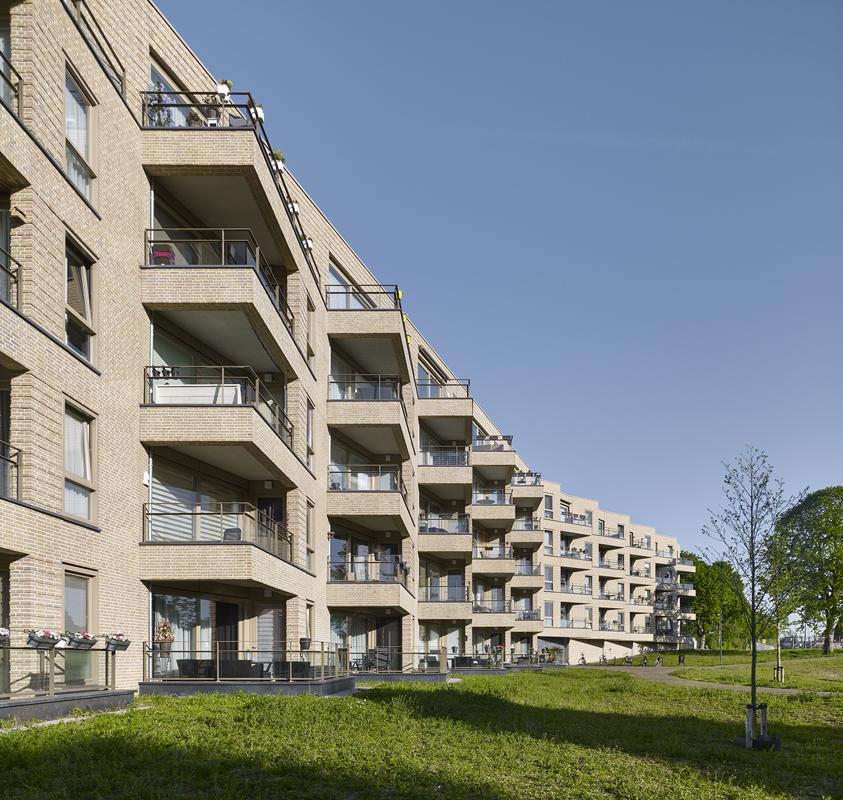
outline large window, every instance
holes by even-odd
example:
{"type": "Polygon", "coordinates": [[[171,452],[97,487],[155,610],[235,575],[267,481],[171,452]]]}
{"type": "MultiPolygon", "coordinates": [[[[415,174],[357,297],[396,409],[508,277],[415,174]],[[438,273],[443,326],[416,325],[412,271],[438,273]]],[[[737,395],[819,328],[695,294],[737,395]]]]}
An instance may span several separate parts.
{"type": "Polygon", "coordinates": [[[92,458],[92,436],[93,420],[74,407],[66,404],[64,415],[64,509],[67,513],[90,520],[93,516],[94,476],[92,458]]]}
{"type": "Polygon", "coordinates": [[[548,627],[552,627],[553,623],[553,602],[547,602],[547,600],[544,604],[544,625],[548,627]]]}
{"type": "Polygon", "coordinates": [[[314,567],[314,550],[313,535],[314,513],[314,505],[308,500],[306,504],[306,566],[308,570],[313,571],[314,567]]]}
{"type": "Polygon", "coordinates": [[[358,310],[371,307],[371,303],[366,301],[360,289],[335,265],[331,263],[328,270],[328,289],[327,293],[329,309],[345,309],[358,310]]]}
{"type": "Polygon", "coordinates": [[[550,530],[544,530],[544,555],[553,555],[553,532],[550,530]]]}
{"type": "Polygon", "coordinates": [[[73,245],[67,245],[66,250],[66,286],[65,309],[66,343],[75,352],[89,361],[93,361],[93,289],[90,264],[73,245]]]}
{"type": "Polygon", "coordinates": [[[544,587],[546,591],[553,591],[553,566],[544,566],[544,587]]]}
{"type": "Polygon", "coordinates": [[[67,174],[71,181],[87,200],[91,200],[92,194],[91,190],[94,175],[89,165],[91,158],[91,103],[73,76],[67,71],[65,85],[66,158],[66,166],[67,174]]]}
{"type": "Polygon", "coordinates": [[[90,610],[89,589],[90,577],[66,572],[64,591],[64,630],[72,633],[83,632],[90,632],[89,614],[90,610]]]}
{"type": "Polygon", "coordinates": [[[544,514],[545,518],[549,519],[553,519],[553,496],[545,494],[544,497],[544,514]]]}

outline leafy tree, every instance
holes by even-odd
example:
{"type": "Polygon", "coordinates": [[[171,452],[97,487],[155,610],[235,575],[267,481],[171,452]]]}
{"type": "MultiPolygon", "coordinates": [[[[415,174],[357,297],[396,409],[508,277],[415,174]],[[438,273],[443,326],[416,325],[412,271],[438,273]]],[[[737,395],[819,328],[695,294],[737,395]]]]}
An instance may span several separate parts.
{"type": "Polygon", "coordinates": [[[751,704],[754,712],[757,705],[757,640],[766,626],[778,624],[797,591],[796,579],[789,572],[792,544],[788,538],[789,529],[778,524],[788,508],[802,499],[802,495],[795,499],[786,497],[782,481],[775,477],[766,453],[749,445],[736,459],[734,464],[726,464],[723,485],[724,501],[720,511],[709,510],[710,520],[702,531],[717,543],[710,552],[712,561],[726,561],[732,568],[726,582],[739,604],[751,645],[751,704]]]}
{"type": "Polygon", "coordinates": [[[808,495],[783,516],[781,523],[795,542],[790,569],[798,579],[801,590],[798,601],[803,618],[822,627],[823,633],[823,653],[832,652],[835,630],[843,619],[843,486],[835,486],[816,491],[808,495]]]}
{"type": "Polygon", "coordinates": [[[727,645],[734,642],[738,628],[741,622],[741,606],[731,586],[741,583],[739,575],[733,574],[732,567],[725,561],[719,561],[709,564],[701,557],[694,553],[683,553],[683,557],[693,560],[695,565],[695,572],[691,577],[697,593],[692,602],[696,618],[693,623],[697,639],[703,641],[708,649],[716,645],[718,641],[717,633],[722,619],[723,631],[723,640],[727,645]]]}

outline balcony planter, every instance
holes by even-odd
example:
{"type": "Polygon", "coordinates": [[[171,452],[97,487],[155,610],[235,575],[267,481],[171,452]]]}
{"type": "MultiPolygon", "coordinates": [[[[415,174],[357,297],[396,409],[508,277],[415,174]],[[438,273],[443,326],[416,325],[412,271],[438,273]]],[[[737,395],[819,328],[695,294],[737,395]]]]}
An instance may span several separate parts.
{"type": "Polygon", "coordinates": [[[109,652],[115,652],[127,650],[131,642],[123,633],[117,633],[106,636],[106,650],[109,652]]]}
{"type": "Polygon", "coordinates": [[[66,632],[63,638],[66,644],[65,645],[68,649],[85,650],[90,650],[97,643],[98,639],[88,632],[66,632]]]}
{"type": "Polygon", "coordinates": [[[59,633],[47,630],[31,630],[26,632],[28,634],[26,645],[34,649],[41,650],[52,650],[59,642],[61,638],[59,633]]]}
{"type": "Polygon", "coordinates": [[[274,165],[275,171],[278,173],[283,173],[285,170],[286,157],[282,151],[273,148],[272,153],[272,157],[274,165]]]}
{"type": "Polygon", "coordinates": [[[302,637],[299,641],[300,647],[300,651],[305,652],[310,650],[312,642],[310,638],[302,637]]]}
{"type": "Polygon", "coordinates": [[[300,238],[302,245],[305,250],[313,251],[313,241],[310,237],[304,236],[300,238]]]}
{"type": "Polygon", "coordinates": [[[260,103],[250,107],[250,112],[254,120],[263,123],[265,119],[264,109],[260,103]]]}
{"type": "Polygon", "coordinates": [[[227,99],[230,93],[232,86],[232,81],[223,79],[218,82],[216,89],[217,93],[221,99],[227,99]]]}
{"type": "Polygon", "coordinates": [[[10,637],[10,630],[4,627],[0,627],[0,647],[8,644],[10,637]]]}
{"type": "Polygon", "coordinates": [[[161,619],[157,624],[153,641],[153,648],[161,653],[168,654],[170,653],[175,637],[174,629],[171,623],[165,619],[161,619]]]}

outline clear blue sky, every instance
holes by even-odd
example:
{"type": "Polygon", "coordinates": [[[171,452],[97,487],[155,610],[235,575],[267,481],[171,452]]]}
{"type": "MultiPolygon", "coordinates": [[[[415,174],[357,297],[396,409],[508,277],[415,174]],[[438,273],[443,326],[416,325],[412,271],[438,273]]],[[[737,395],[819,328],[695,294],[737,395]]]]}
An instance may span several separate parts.
{"type": "Polygon", "coordinates": [[[288,164],[382,282],[402,285],[408,312],[457,372],[471,379],[475,395],[532,465],[567,488],[695,545],[708,507],[720,502],[721,463],[750,442],[765,449],[791,489],[843,483],[843,92],[843,2],[784,2],[554,2],[494,3],[482,0],[249,2],[161,0],[160,6],[217,77],[229,78],[265,105],[270,139],[288,156],[288,164]]]}

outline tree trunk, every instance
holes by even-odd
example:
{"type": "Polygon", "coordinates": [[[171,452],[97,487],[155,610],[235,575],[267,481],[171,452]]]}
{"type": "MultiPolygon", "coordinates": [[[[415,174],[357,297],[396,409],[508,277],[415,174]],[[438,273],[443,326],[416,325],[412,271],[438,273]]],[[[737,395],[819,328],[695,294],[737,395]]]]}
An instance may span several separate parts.
{"type": "Polygon", "coordinates": [[[832,639],[834,627],[834,621],[832,617],[827,617],[823,637],[823,646],[822,650],[823,654],[830,654],[832,650],[832,639]]]}
{"type": "Polygon", "coordinates": [[[753,737],[755,737],[757,728],[757,657],[756,634],[756,623],[754,609],[751,614],[750,626],[751,640],[751,691],[752,721],[753,737]]]}

